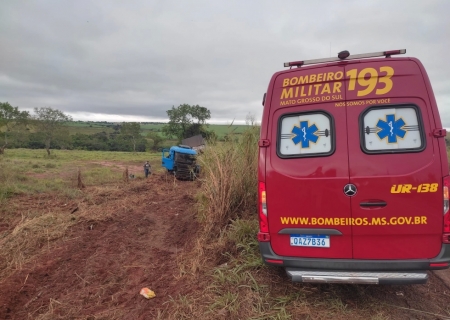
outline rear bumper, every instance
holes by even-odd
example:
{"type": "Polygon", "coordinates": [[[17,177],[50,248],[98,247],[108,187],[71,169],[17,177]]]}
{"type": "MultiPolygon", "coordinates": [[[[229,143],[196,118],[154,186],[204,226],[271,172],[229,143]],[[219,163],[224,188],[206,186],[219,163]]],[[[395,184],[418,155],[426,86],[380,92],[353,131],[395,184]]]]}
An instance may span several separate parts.
{"type": "Polygon", "coordinates": [[[428,276],[427,271],[405,272],[379,272],[375,271],[365,272],[339,271],[326,271],[304,270],[293,268],[286,268],[286,272],[293,282],[324,283],[342,283],[365,284],[423,284],[427,282],[428,276]]]}
{"type": "Polygon", "coordinates": [[[427,277],[422,276],[429,270],[447,269],[446,264],[450,263],[450,244],[443,244],[441,251],[438,256],[432,259],[391,260],[372,260],[338,259],[306,258],[278,256],[273,251],[269,242],[260,242],[259,247],[264,262],[269,265],[284,267],[293,281],[298,281],[305,282],[308,276],[315,275],[310,282],[334,282],[357,283],[369,283],[371,280],[374,283],[426,283],[427,277]],[[354,273],[356,277],[368,277],[367,273],[371,273],[371,278],[377,278],[378,282],[372,279],[368,279],[369,282],[345,281],[339,280],[349,276],[346,272],[354,273]],[[321,275],[325,279],[322,281],[314,281],[314,279],[319,279],[321,275]],[[432,263],[443,265],[435,267],[429,265],[432,263]],[[267,262],[267,260],[275,261],[275,263],[267,262]],[[313,272],[321,272],[324,274],[316,274],[313,272]],[[310,272],[307,274],[303,273],[306,271],[310,272]],[[392,275],[394,272],[396,276],[392,275]]]}

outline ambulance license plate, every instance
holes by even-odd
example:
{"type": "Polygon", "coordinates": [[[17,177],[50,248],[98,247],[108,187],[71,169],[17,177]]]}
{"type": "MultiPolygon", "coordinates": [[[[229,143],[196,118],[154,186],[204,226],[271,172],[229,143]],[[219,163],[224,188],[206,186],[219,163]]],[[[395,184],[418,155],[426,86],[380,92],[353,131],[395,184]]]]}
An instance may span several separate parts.
{"type": "Polygon", "coordinates": [[[290,245],[293,246],[316,247],[330,247],[330,240],[329,235],[307,235],[293,234],[291,235],[290,236],[290,245]]]}

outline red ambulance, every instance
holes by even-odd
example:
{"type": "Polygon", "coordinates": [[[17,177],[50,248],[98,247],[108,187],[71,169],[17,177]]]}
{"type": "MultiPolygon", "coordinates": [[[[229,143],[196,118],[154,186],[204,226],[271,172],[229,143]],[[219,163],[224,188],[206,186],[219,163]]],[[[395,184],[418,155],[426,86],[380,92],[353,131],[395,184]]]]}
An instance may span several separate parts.
{"type": "Polygon", "coordinates": [[[406,52],[406,49],[366,54],[350,55],[348,51],[339,52],[338,57],[285,63],[286,70],[273,74],[263,101],[264,108],[260,132],[258,173],[259,187],[259,227],[258,240],[263,260],[266,264],[283,267],[294,282],[390,284],[413,284],[427,282],[427,270],[449,268],[450,256],[449,172],[445,140],[446,132],[443,128],[429,78],[421,62],[414,58],[391,57],[406,52]]]}

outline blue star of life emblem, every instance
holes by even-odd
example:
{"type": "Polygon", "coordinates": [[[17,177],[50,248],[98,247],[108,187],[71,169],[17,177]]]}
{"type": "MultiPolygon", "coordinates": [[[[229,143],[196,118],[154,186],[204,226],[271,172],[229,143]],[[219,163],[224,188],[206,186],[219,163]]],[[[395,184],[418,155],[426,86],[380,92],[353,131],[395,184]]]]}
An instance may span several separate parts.
{"type": "Polygon", "coordinates": [[[405,121],[401,118],[395,120],[395,114],[386,115],[386,121],[380,119],[376,125],[380,130],[376,133],[381,140],[387,137],[388,143],[397,143],[397,137],[404,138],[407,131],[401,128],[406,125],[405,121]]]}
{"type": "Polygon", "coordinates": [[[314,124],[310,126],[309,125],[308,121],[300,121],[300,127],[296,126],[295,125],[291,132],[296,136],[292,137],[292,139],[295,145],[301,143],[301,147],[304,148],[309,148],[310,146],[310,142],[316,143],[319,138],[316,134],[315,134],[318,130],[317,126],[314,124]]]}

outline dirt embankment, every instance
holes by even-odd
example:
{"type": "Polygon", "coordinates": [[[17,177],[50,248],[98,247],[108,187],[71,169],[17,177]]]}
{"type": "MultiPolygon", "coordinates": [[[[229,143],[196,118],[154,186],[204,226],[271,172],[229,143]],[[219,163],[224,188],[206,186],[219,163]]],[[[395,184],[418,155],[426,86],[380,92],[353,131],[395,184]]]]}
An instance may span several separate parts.
{"type": "MultiPolygon", "coordinates": [[[[42,244],[41,253],[3,281],[0,286],[0,319],[56,319],[84,318],[89,319],[154,319],[162,308],[164,302],[180,293],[186,294],[195,289],[195,284],[187,283],[181,277],[177,262],[186,245],[190,244],[198,228],[193,208],[197,182],[174,181],[162,176],[151,176],[148,180],[134,181],[125,186],[106,188],[89,188],[83,191],[87,196],[80,202],[69,203],[66,214],[71,215],[78,220],[62,239],[42,244]],[[143,287],[148,287],[156,292],[157,297],[151,300],[144,299],[138,292],[143,287]]],[[[20,204],[21,210],[59,210],[62,204],[58,201],[38,201],[34,198],[20,197],[12,201],[20,204]]],[[[14,226],[10,226],[5,232],[11,232],[14,226]]]]}

